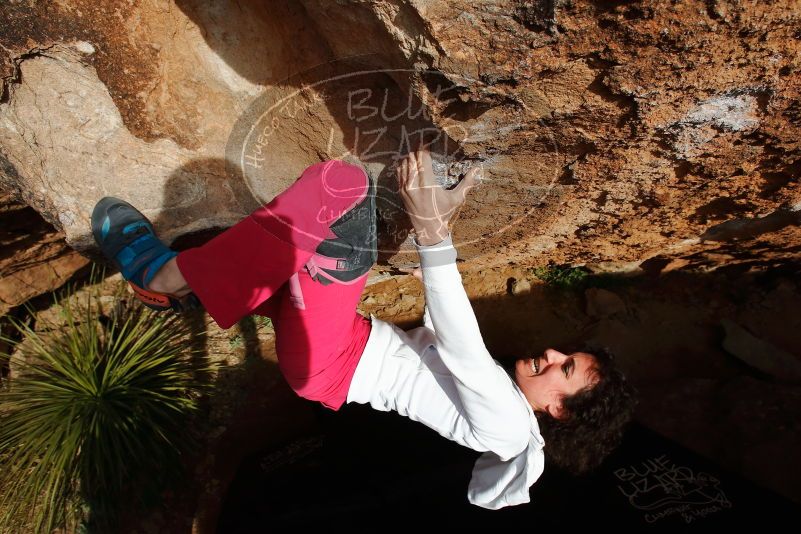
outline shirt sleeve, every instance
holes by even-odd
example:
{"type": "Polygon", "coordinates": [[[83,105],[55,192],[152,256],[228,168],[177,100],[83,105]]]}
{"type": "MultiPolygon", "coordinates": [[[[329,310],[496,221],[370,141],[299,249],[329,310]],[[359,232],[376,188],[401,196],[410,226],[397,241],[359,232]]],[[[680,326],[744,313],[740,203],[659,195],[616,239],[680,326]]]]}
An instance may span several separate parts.
{"type": "Polygon", "coordinates": [[[479,442],[502,458],[507,459],[519,454],[528,444],[529,427],[528,414],[507,374],[490,355],[483,341],[475,315],[462,283],[462,279],[456,265],[457,253],[450,234],[445,240],[434,245],[422,246],[413,237],[413,242],[419,253],[425,291],[426,303],[437,342],[437,349],[442,361],[454,377],[454,382],[472,431],[479,442]]]}
{"type": "Polygon", "coordinates": [[[433,331],[434,330],[434,326],[431,320],[430,315],[427,304],[424,306],[423,325],[433,331]]]}
{"type": "Polygon", "coordinates": [[[540,445],[532,437],[528,450],[509,460],[504,461],[492,452],[485,452],[477,460],[474,466],[468,490],[468,501],[474,505],[493,510],[508,506],[512,506],[530,502],[529,488],[542,474],[544,470],[544,454],[540,445]]]}

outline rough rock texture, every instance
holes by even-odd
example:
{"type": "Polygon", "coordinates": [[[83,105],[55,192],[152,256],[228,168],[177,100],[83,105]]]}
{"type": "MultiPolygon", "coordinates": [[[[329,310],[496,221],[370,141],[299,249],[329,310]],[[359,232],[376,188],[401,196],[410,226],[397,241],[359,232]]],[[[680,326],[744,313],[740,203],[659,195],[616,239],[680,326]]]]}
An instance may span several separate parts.
{"type": "MultiPolygon", "coordinates": [[[[486,180],[472,192],[453,229],[470,295],[487,301],[476,310],[493,354],[516,354],[589,336],[605,341],[621,355],[627,372],[647,389],[641,419],[797,500],[800,487],[774,459],[797,447],[797,387],[741,371],[722,347],[722,316],[749,330],[760,350],[768,345],[798,356],[797,282],[788,282],[762,295],[713,300],[716,293],[739,285],[710,288],[706,272],[726,265],[761,270],[801,260],[801,2],[705,1],[343,0],[144,0],[124,2],[14,0],[0,5],[0,186],[37,211],[64,234],[69,245],[85,255],[96,254],[88,226],[92,205],[105,194],[129,199],[153,220],[167,242],[198,231],[229,226],[288,186],[306,166],[326,158],[356,156],[380,185],[381,256],[362,307],[387,320],[419,319],[422,303],[419,281],[396,273],[416,261],[404,240],[408,228],[395,189],[391,163],[417,129],[439,134],[435,170],[446,185],[470,164],[483,163],[486,180]],[[550,263],[588,264],[595,272],[694,273],[692,283],[662,286],[660,299],[652,291],[588,291],[584,299],[548,298],[526,268],[550,263]]],[[[225,473],[200,490],[197,517],[211,516],[240,452],[208,461],[225,473]]],[[[243,426],[230,431],[238,447],[253,447],[243,426]]],[[[9,248],[4,260],[24,260],[19,248],[9,248]]],[[[753,354],[753,347],[740,345],[735,352],[753,354]]]]}
{"type": "Polygon", "coordinates": [[[89,263],[87,259],[66,245],[63,233],[57,231],[30,207],[15,201],[7,194],[0,194],[0,317],[11,309],[37,296],[59,288],[74,274],[89,263]]]}
{"type": "Polygon", "coordinates": [[[195,230],[229,225],[288,185],[307,164],[353,151],[382,184],[382,261],[401,265],[411,257],[396,253],[406,234],[388,166],[403,144],[404,128],[430,128],[443,134],[443,161],[483,162],[488,180],[475,190],[453,231],[464,257],[476,258],[476,266],[511,261],[522,263],[585,263],[612,270],[713,267],[733,262],[770,264],[799,258],[799,132],[799,2],[718,2],[446,1],[329,1],[155,2],[112,3],[68,0],[56,3],[12,2],[0,7],[0,70],[4,79],[0,111],[0,180],[66,233],[69,244],[84,252],[91,248],[87,218],[96,199],[108,193],[131,199],[156,222],[167,240],[195,230]],[[389,103],[380,115],[371,113],[384,99],[389,103]]]}

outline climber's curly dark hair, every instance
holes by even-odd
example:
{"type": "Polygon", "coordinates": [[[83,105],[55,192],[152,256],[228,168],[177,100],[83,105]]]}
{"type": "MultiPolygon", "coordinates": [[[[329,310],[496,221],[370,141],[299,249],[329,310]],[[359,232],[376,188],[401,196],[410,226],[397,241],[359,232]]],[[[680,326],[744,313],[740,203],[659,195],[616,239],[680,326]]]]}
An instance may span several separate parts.
{"type": "MultiPolygon", "coordinates": [[[[593,367],[598,381],[593,385],[563,399],[564,419],[556,419],[547,412],[535,411],[545,446],[543,450],[546,460],[574,475],[580,475],[596,469],[607,456],[620,444],[624,431],[631,420],[638,402],[638,390],[628,382],[622,372],[616,367],[614,355],[607,347],[584,344],[572,352],[584,352],[594,355],[596,363],[593,367]]],[[[504,367],[514,380],[514,361],[504,367]]]]}

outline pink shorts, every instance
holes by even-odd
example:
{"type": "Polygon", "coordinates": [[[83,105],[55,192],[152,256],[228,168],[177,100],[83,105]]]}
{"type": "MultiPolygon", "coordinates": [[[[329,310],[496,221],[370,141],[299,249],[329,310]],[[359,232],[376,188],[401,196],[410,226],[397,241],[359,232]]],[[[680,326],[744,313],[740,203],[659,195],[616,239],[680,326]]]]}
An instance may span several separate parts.
{"type": "Polygon", "coordinates": [[[370,334],[372,322],[355,310],[369,274],[364,275],[351,284],[332,283],[326,286],[312,279],[304,266],[322,240],[333,235],[328,227],[364,198],[368,190],[369,179],[363,169],[339,160],[329,160],[307,167],[296,182],[271,201],[202,246],[180,252],[176,259],[179,270],[210,315],[221,328],[227,329],[249,314],[269,316],[275,326],[277,355],[280,369],[291,387],[302,397],[316,401],[335,411],[343,405],[356,368],[370,334]],[[305,308],[297,308],[288,281],[297,272],[305,308]]]}

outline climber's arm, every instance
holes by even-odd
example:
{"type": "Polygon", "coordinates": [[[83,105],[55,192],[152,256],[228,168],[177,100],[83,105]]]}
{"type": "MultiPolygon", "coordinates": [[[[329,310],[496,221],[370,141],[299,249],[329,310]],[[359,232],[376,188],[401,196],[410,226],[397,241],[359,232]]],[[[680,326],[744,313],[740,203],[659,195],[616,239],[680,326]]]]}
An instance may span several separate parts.
{"type": "Polygon", "coordinates": [[[509,458],[519,453],[528,443],[528,413],[502,367],[492,358],[485,345],[471,304],[464,289],[461,276],[455,262],[457,254],[452,242],[453,237],[449,236],[438,244],[423,246],[413,240],[420,255],[427,310],[430,309],[430,318],[437,342],[436,348],[443,363],[451,372],[466,417],[473,433],[482,444],[502,457],[509,458]]]}

